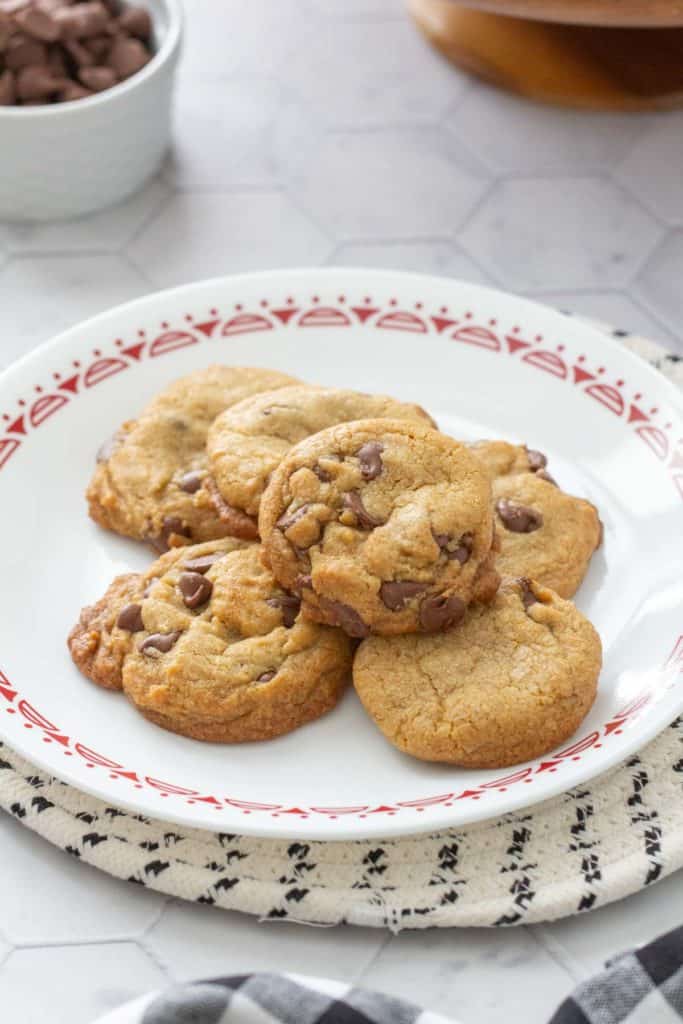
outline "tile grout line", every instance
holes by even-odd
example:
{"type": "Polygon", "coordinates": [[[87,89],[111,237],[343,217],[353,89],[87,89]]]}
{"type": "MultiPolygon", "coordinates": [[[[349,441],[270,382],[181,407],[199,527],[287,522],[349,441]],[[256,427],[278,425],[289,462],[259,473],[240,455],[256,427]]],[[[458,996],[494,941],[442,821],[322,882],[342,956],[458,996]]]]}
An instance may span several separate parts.
{"type": "Polygon", "coordinates": [[[549,930],[545,924],[525,925],[525,931],[533,940],[570,978],[574,987],[588,977],[588,972],[584,971],[579,964],[549,930]]]}

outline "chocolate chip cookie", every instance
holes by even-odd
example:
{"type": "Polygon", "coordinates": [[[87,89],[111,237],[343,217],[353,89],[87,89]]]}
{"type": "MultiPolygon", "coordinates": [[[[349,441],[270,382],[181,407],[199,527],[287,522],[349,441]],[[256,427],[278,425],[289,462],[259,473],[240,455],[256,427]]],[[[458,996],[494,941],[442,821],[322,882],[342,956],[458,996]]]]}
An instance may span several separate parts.
{"type": "Polygon", "coordinates": [[[539,451],[501,441],[483,441],[470,446],[473,453],[482,460],[491,477],[496,514],[497,543],[500,548],[495,565],[503,575],[526,575],[549,587],[565,599],[573,596],[584,578],[592,555],[602,540],[602,527],[597,510],[590,502],[570,495],[559,488],[547,469],[547,458],[539,451]]]}
{"type": "Polygon", "coordinates": [[[543,452],[524,445],[517,445],[501,440],[482,440],[470,444],[470,448],[484,463],[492,480],[502,476],[512,475],[529,472],[534,473],[541,478],[553,483],[555,482],[547,470],[547,458],[543,452]]]}
{"type": "Polygon", "coordinates": [[[336,705],[348,680],[352,657],[349,639],[341,632],[302,619],[299,599],[283,590],[263,564],[258,545],[231,538],[169,551],[142,574],[129,574],[115,579],[100,602],[84,610],[68,641],[73,660],[86,676],[107,689],[122,690],[146,718],[174,732],[200,740],[230,743],[274,738],[318,717],[336,705]]]}
{"type": "Polygon", "coordinates": [[[366,394],[348,390],[300,385],[252,396],[227,410],[216,419],[209,432],[207,450],[212,491],[217,507],[238,510],[256,521],[262,495],[271,474],[293,445],[322,430],[340,423],[362,419],[405,419],[434,425],[428,414],[417,405],[400,402],[387,396],[366,394]]]}
{"type": "Polygon", "coordinates": [[[601,642],[593,627],[572,604],[535,582],[525,579],[505,579],[492,603],[471,605],[458,629],[436,636],[371,637],[362,643],[356,655],[353,672],[355,687],[365,708],[388,740],[402,751],[423,760],[445,762],[473,768],[502,768],[539,757],[566,741],[576,729],[594,702],[601,663],[601,642]]]}
{"type": "Polygon", "coordinates": [[[206,437],[210,425],[220,412],[250,395],[295,383],[294,379],[276,371],[214,365],[175,381],[157,396],[136,420],[128,421],[99,451],[96,468],[87,492],[90,516],[101,525],[125,536],[151,541],[158,553],[172,546],[204,541],[229,535],[255,538],[257,532],[251,519],[236,510],[216,508],[206,487],[206,437]]]}
{"type": "Polygon", "coordinates": [[[352,637],[365,637],[371,632],[396,634],[414,631],[433,632],[448,629],[460,621],[470,600],[491,598],[499,581],[492,564],[493,521],[490,484],[482,465],[467,447],[419,422],[375,419],[342,424],[319,432],[294,446],[275,470],[261,502],[259,525],[266,556],[275,576],[285,588],[301,594],[303,613],[310,619],[342,627],[352,637]]]}

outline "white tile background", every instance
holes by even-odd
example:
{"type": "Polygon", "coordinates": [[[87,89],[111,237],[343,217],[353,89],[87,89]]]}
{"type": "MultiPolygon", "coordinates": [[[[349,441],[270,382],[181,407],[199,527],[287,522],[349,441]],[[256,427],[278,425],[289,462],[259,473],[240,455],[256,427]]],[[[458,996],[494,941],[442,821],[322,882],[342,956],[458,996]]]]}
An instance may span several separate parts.
{"type": "MultiPolygon", "coordinates": [[[[680,324],[683,317],[683,113],[645,116],[588,115],[536,107],[469,81],[430,52],[409,24],[397,0],[187,0],[188,32],[178,91],[175,150],[159,178],[123,206],[77,222],[34,227],[0,224],[0,368],[62,328],[148,290],[231,271],[309,264],[388,266],[451,275],[516,291],[659,338],[683,355],[680,324]]],[[[306,929],[178,903],[101,875],[51,847],[6,815],[0,822],[0,1019],[25,1024],[85,1024],[110,1007],[168,980],[262,968],[325,974],[385,989],[478,1024],[542,1024],[576,981],[599,968],[605,957],[680,923],[683,881],[679,875],[604,911],[551,925],[501,931],[472,930],[389,935],[361,929],[306,929]]]]}

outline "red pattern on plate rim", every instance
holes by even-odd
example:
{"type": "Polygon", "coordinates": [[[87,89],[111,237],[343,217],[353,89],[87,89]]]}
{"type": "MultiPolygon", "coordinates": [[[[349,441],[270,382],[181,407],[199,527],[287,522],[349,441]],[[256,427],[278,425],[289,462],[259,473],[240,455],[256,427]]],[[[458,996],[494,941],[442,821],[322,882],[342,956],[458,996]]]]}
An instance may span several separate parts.
{"type": "MultiPolygon", "coordinates": [[[[148,358],[156,358],[208,340],[275,329],[288,331],[311,327],[342,328],[356,325],[419,334],[431,334],[517,359],[528,366],[576,386],[631,428],[658,461],[665,465],[683,501],[683,439],[675,446],[667,435],[672,424],[658,425],[652,420],[658,409],[643,410],[640,392],[630,400],[623,396],[624,381],[604,382],[605,367],[586,369],[584,354],[571,363],[563,356],[565,345],[557,345],[553,352],[540,334],[529,340],[519,326],[494,331],[498,321],[474,324],[472,312],[452,317],[444,306],[435,314],[424,314],[424,303],[415,302],[415,311],[397,308],[396,299],[383,308],[368,296],[356,304],[345,298],[324,306],[317,295],[305,302],[287,298],[285,305],[261,301],[256,312],[236,303],[235,314],[223,318],[214,307],[207,316],[184,315],[182,328],[163,321],[161,332],[148,341],[149,330],[138,329],[134,343],[117,338],[115,351],[108,357],[95,348],[92,362],[85,368],[75,361],[66,374],[54,373],[50,391],[39,385],[34,388],[37,397],[17,401],[22,412],[2,415],[6,432],[0,439],[0,471],[22,446],[27,435],[36,430],[79,395],[148,358]]],[[[451,806],[458,800],[480,800],[492,791],[503,792],[515,785],[532,783],[539,775],[556,772],[563,763],[579,761],[587,750],[600,748],[604,739],[622,734],[624,726],[635,721],[654,698],[654,688],[640,694],[599,728],[531,767],[522,768],[474,788],[411,800],[376,805],[334,806],[293,806],[247,801],[234,797],[207,794],[141,774],[97,752],[69,736],[28,702],[0,669],[0,704],[8,714],[19,714],[26,730],[36,729],[46,744],[57,743],[65,756],[80,756],[86,767],[107,771],[110,780],[124,780],[137,789],[153,790],[160,798],[176,797],[190,804],[202,803],[218,809],[231,808],[245,814],[292,815],[303,819],[319,815],[331,820],[351,816],[364,819],[371,815],[392,815],[407,811],[421,812],[433,805],[451,806]]],[[[663,669],[671,687],[683,672],[683,638],[681,634],[663,669]]]]}

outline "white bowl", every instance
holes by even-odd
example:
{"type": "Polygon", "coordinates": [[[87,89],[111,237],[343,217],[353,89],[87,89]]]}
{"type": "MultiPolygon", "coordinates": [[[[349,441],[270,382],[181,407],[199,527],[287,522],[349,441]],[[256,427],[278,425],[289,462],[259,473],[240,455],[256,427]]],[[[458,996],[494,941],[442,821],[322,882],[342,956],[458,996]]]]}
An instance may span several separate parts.
{"type": "Polygon", "coordinates": [[[111,89],[79,101],[32,107],[0,107],[0,218],[7,220],[46,220],[78,216],[115,203],[135,190],[158,169],[169,142],[173,80],[179,54],[183,19],[179,0],[145,0],[153,19],[155,55],[139,73],[111,89]]]}

